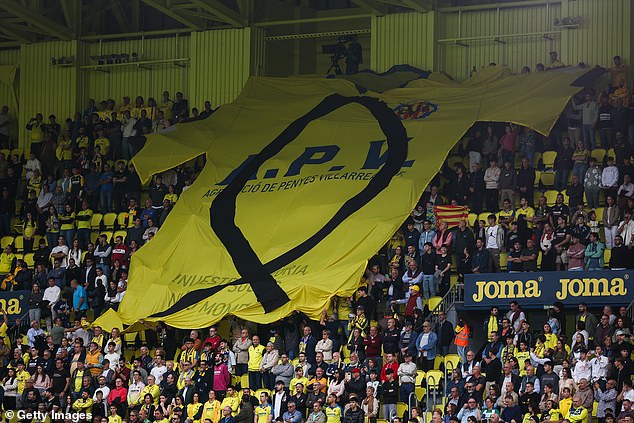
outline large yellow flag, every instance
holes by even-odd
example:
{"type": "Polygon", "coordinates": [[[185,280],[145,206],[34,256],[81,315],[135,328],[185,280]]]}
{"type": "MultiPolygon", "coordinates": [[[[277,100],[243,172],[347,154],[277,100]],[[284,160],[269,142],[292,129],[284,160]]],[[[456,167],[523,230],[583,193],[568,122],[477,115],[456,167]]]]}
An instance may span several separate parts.
{"type": "Polygon", "coordinates": [[[457,140],[476,121],[511,121],[547,134],[570,97],[580,89],[571,85],[581,71],[548,72],[534,75],[508,76],[503,68],[489,69],[479,77],[463,84],[431,78],[413,81],[403,88],[362,95],[350,81],[309,78],[252,78],[239,98],[205,120],[179,125],[162,134],[151,135],[134,162],[143,180],[206,152],[207,163],[194,185],[183,194],[156,237],[133,256],[129,286],[119,311],[123,323],[130,324],[140,319],[160,320],[179,328],[205,327],[230,314],[261,323],[272,322],[297,310],[317,319],[333,295],[349,295],[357,288],[367,260],[388,240],[407,216],[457,140]]]}

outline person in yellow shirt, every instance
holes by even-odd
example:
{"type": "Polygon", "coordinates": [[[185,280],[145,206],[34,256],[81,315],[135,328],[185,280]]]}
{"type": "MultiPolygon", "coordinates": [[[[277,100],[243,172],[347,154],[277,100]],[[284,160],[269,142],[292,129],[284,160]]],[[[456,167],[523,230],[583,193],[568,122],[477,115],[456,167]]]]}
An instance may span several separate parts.
{"type": "Polygon", "coordinates": [[[16,257],[12,249],[11,245],[7,245],[4,249],[3,253],[0,256],[0,275],[5,276],[11,273],[16,263],[16,257]]]}
{"type": "Polygon", "coordinates": [[[71,166],[73,157],[73,144],[70,131],[65,131],[61,139],[58,143],[56,150],[56,156],[60,163],[62,169],[66,168],[71,166]]]}
{"type": "Polygon", "coordinates": [[[175,204],[179,197],[177,193],[175,193],[175,189],[174,185],[169,185],[168,188],[168,193],[164,195],[164,200],[169,200],[172,205],[175,204]]]}
{"type": "Polygon", "coordinates": [[[8,316],[6,311],[3,307],[0,310],[3,316],[3,321],[1,325],[0,323],[0,337],[4,339],[4,345],[11,350],[11,341],[9,336],[8,335],[8,328],[9,330],[8,321],[8,316]]]}
{"type": "Polygon", "coordinates": [[[172,111],[171,113],[172,106],[174,102],[169,98],[169,92],[165,90],[162,94],[162,98],[161,101],[158,105],[159,109],[164,112],[164,118],[168,120],[171,120],[172,116],[172,111]]]}
{"type": "Polygon", "coordinates": [[[555,407],[556,403],[552,400],[548,400],[546,403],[546,407],[545,411],[542,416],[542,423],[558,423],[562,421],[562,416],[560,410],[555,407]]]}
{"type": "Polygon", "coordinates": [[[37,224],[31,212],[27,212],[25,220],[23,224],[23,247],[25,253],[29,253],[33,251],[34,236],[35,236],[37,228],[37,224]]]}
{"type": "Polygon", "coordinates": [[[326,399],[326,406],[324,410],[326,417],[326,423],[341,423],[344,416],[344,412],[341,406],[337,404],[336,399],[338,398],[333,394],[329,394],[326,399]]]}
{"type": "Polygon", "coordinates": [[[191,403],[187,405],[187,415],[188,419],[194,423],[200,423],[203,410],[203,404],[199,400],[199,395],[197,391],[193,395],[191,403]]]}
{"type": "Polygon", "coordinates": [[[25,362],[20,358],[17,362],[17,366],[16,377],[18,383],[17,386],[17,391],[19,395],[22,395],[24,391],[26,385],[26,381],[31,378],[30,373],[25,370],[25,362]]]}
{"type": "Polygon", "coordinates": [[[110,408],[110,414],[108,417],[108,423],[122,423],[122,417],[118,415],[117,405],[111,405],[110,408]]]}
{"type": "Polygon", "coordinates": [[[572,400],[572,406],[567,413],[565,417],[566,420],[571,423],[588,423],[589,417],[588,410],[582,406],[582,398],[576,395],[572,400]]]}
{"type": "Polygon", "coordinates": [[[228,386],[226,391],[226,395],[221,404],[220,409],[224,409],[226,407],[230,407],[231,409],[232,416],[235,416],[238,412],[240,405],[240,399],[238,395],[237,395],[233,386],[228,386]]]}
{"type": "Polygon", "coordinates": [[[295,387],[298,383],[302,384],[304,388],[303,392],[306,393],[306,387],[307,387],[309,383],[309,379],[304,376],[304,371],[303,367],[299,366],[295,368],[295,377],[291,379],[289,387],[295,387]]]}
{"type": "Polygon", "coordinates": [[[192,364],[189,362],[185,362],[184,364],[183,362],[183,367],[177,381],[177,387],[180,391],[185,385],[185,380],[188,379],[193,379],[195,374],[195,372],[192,368],[192,364]]]}
{"type": "Polygon", "coordinates": [[[255,417],[254,422],[257,423],[271,423],[273,416],[273,411],[272,406],[268,404],[269,394],[266,392],[262,392],[260,395],[260,403],[254,410],[255,417]]]}
{"type": "Polygon", "coordinates": [[[523,196],[520,200],[520,207],[516,211],[516,219],[519,220],[521,215],[526,222],[529,229],[533,227],[533,221],[535,214],[534,209],[528,205],[528,200],[523,196]]]}
{"type": "Polygon", "coordinates": [[[248,372],[249,386],[252,390],[256,390],[262,388],[262,374],[260,371],[260,366],[263,356],[265,350],[264,346],[260,344],[260,338],[255,334],[252,338],[252,344],[248,350],[248,372]]]}
{"type": "Polygon", "coordinates": [[[73,410],[77,412],[81,412],[86,413],[92,408],[93,404],[93,400],[90,396],[88,390],[84,390],[81,395],[81,397],[76,400],[72,405],[73,410]]]}
{"type": "Polygon", "coordinates": [[[75,231],[75,214],[71,205],[72,204],[66,204],[64,208],[64,212],[59,216],[60,224],[60,235],[63,236],[67,246],[71,246],[74,239],[75,231]]]}
{"type": "Polygon", "coordinates": [[[159,401],[160,397],[160,388],[155,382],[155,376],[151,375],[147,375],[147,384],[141,392],[140,397],[145,399],[146,394],[150,394],[152,397],[152,401],[154,406],[158,406],[159,401]]]}
{"type": "Polygon", "coordinates": [[[572,406],[571,390],[567,387],[564,387],[562,391],[562,398],[559,402],[559,410],[561,414],[561,416],[566,416],[571,408],[572,406]]]}
{"type": "Polygon", "coordinates": [[[87,152],[90,145],[90,139],[86,133],[85,132],[85,128],[82,126],[80,126],[78,135],[75,140],[75,145],[76,143],[77,150],[85,149],[87,152]]]}
{"type": "Polygon", "coordinates": [[[98,136],[95,140],[94,143],[94,147],[99,147],[101,152],[105,157],[109,157],[110,147],[110,143],[109,139],[105,137],[104,131],[105,130],[101,129],[98,132],[98,136]]]}
{"type": "MultiPolygon", "coordinates": [[[[204,403],[202,413],[201,420],[208,419],[212,421],[212,423],[218,423],[221,415],[221,409],[223,409],[220,402],[216,398],[215,391],[211,390],[209,393],[208,401],[204,403]]],[[[233,414],[233,409],[229,406],[227,406],[231,411],[233,414]]]]}
{"type": "Polygon", "coordinates": [[[91,227],[91,223],[93,212],[90,208],[89,202],[83,199],[82,203],[81,210],[76,213],[75,219],[77,226],[77,238],[80,244],[80,248],[84,251],[86,251],[89,243],[90,243],[91,227]]]}
{"type": "Polygon", "coordinates": [[[34,118],[30,119],[25,128],[30,131],[31,139],[30,152],[35,154],[38,158],[40,157],[41,147],[43,139],[43,116],[41,113],[37,113],[34,118]]]}

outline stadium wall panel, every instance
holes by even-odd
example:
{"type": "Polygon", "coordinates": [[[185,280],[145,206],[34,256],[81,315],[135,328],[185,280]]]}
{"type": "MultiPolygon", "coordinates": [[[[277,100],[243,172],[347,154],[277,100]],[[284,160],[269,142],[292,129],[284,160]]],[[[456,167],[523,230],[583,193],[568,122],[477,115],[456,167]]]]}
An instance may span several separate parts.
{"type": "Polygon", "coordinates": [[[426,13],[408,13],[394,14],[371,18],[371,42],[370,69],[379,72],[384,72],[394,65],[401,64],[408,64],[426,70],[432,70],[434,65],[435,37],[435,12],[426,13]]]}
{"type": "Polygon", "coordinates": [[[192,33],[191,38],[190,86],[188,95],[190,100],[190,105],[202,106],[205,100],[211,100],[213,108],[233,101],[241,91],[250,74],[251,68],[251,42],[252,30],[248,28],[209,31],[192,33]]]}

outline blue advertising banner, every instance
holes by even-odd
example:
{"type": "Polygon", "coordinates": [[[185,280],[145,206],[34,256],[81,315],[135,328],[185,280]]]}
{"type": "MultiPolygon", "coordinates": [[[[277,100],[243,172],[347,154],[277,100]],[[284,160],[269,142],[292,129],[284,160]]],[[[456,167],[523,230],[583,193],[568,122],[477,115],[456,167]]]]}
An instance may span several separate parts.
{"type": "Polygon", "coordinates": [[[17,319],[28,311],[28,299],[31,292],[27,290],[22,290],[18,291],[0,291],[0,309],[6,310],[9,324],[13,324],[17,319]]]}
{"type": "Polygon", "coordinates": [[[628,304],[633,300],[634,278],[634,271],[630,270],[619,271],[605,270],[606,271],[538,272],[471,274],[465,275],[464,294],[464,308],[488,308],[492,306],[508,306],[510,301],[515,300],[524,308],[540,308],[551,305],[558,300],[566,305],[576,305],[583,301],[590,306],[602,306],[608,304],[628,304]]]}

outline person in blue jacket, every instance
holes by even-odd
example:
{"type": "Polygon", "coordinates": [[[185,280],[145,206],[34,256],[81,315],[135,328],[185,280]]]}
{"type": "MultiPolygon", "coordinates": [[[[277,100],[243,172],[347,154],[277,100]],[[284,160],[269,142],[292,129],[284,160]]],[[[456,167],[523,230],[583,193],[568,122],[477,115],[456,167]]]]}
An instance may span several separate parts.
{"type": "Polygon", "coordinates": [[[416,346],[418,351],[419,360],[423,370],[426,372],[434,368],[434,361],[436,356],[437,334],[431,330],[431,325],[429,321],[425,321],[423,325],[423,332],[419,334],[416,342],[416,346]]]}

